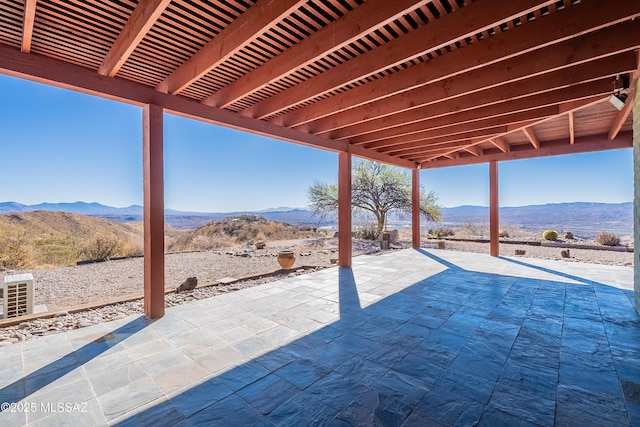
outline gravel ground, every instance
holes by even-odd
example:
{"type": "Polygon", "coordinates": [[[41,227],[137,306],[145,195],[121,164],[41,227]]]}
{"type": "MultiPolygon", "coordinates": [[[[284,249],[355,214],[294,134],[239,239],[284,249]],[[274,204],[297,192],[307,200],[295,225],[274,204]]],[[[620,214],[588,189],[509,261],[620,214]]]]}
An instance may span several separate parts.
{"type": "MultiPolygon", "coordinates": [[[[17,325],[0,329],[0,347],[46,335],[125,317],[131,314],[143,312],[142,300],[137,300],[69,314],[63,309],[87,303],[96,303],[107,300],[134,295],[140,295],[143,291],[143,258],[134,258],[71,267],[37,270],[8,272],[4,274],[33,273],[36,283],[36,305],[45,304],[50,312],[60,310],[56,317],[25,322],[17,325]]],[[[283,249],[294,250],[297,259],[293,269],[265,277],[198,289],[180,294],[168,294],[166,299],[168,307],[229,292],[297,274],[303,274],[333,265],[330,260],[337,258],[337,238],[321,239],[271,242],[266,249],[247,251],[243,248],[216,251],[166,254],[165,270],[166,290],[173,290],[188,277],[197,277],[199,284],[213,282],[223,278],[240,278],[275,272],[281,268],[277,262],[277,253],[283,249]],[[311,269],[302,269],[301,266],[315,266],[311,269]]],[[[503,256],[514,256],[516,249],[526,250],[526,257],[613,265],[632,266],[634,253],[583,249],[570,249],[570,258],[562,258],[561,253],[564,248],[506,244],[501,244],[500,251],[503,256]]],[[[446,249],[489,254],[489,244],[485,243],[446,241],[446,249]]],[[[354,242],[353,255],[379,253],[378,242],[354,242]]],[[[393,245],[397,249],[409,247],[408,242],[393,245]]],[[[423,247],[434,247],[435,243],[425,241],[423,247]]]]}

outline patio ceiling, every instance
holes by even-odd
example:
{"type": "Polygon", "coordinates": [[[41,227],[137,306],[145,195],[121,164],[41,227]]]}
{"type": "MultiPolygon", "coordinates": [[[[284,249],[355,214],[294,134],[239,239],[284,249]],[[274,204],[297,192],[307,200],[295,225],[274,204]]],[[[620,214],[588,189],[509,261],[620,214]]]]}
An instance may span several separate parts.
{"type": "Polygon", "coordinates": [[[13,0],[0,2],[0,72],[137,104],[157,104],[168,112],[299,143],[409,167],[433,167],[631,147],[631,101],[620,112],[607,100],[618,87],[626,90],[639,75],[640,2],[625,0],[506,1],[502,0],[206,0],[115,0],[109,1],[13,0]]]}

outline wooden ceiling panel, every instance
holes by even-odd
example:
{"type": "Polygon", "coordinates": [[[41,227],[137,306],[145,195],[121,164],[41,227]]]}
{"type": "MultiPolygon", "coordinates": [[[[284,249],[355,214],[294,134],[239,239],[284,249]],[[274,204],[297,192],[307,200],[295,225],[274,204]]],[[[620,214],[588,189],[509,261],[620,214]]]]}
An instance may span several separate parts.
{"type": "Polygon", "coordinates": [[[607,100],[614,90],[614,79],[631,87],[640,74],[640,2],[621,0],[522,0],[514,3],[501,0],[253,0],[116,0],[112,1],[12,0],[0,3],[0,72],[138,104],[153,102],[174,113],[265,135],[409,167],[421,161],[426,168],[630,146],[631,115],[628,106],[619,113],[607,100]]]}

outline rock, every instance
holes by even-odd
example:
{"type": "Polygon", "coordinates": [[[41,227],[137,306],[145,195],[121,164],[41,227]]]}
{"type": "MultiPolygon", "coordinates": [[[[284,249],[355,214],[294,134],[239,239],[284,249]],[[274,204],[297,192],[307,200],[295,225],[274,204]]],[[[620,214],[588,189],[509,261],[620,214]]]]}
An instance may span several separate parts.
{"type": "Polygon", "coordinates": [[[394,243],[397,242],[399,236],[399,232],[397,229],[393,229],[395,230],[383,231],[378,237],[377,241],[382,241],[385,233],[388,233],[390,238],[389,239],[390,243],[394,243]]]}
{"type": "Polygon", "coordinates": [[[95,323],[85,319],[82,319],[78,321],[77,326],[80,328],[91,326],[95,323]]]}
{"type": "Polygon", "coordinates": [[[23,322],[18,325],[19,330],[20,329],[23,330],[28,328],[31,327],[31,324],[27,322],[23,322]]]}
{"type": "Polygon", "coordinates": [[[566,249],[568,250],[562,250],[561,252],[561,256],[564,258],[570,258],[570,250],[566,249]]]}
{"type": "Polygon", "coordinates": [[[188,277],[186,281],[176,288],[176,293],[178,293],[195,289],[197,285],[197,278],[195,277],[188,277]]]}
{"type": "Polygon", "coordinates": [[[569,240],[573,240],[575,239],[574,235],[570,232],[568,232],[566,233],[564,238],[569,240]]]}
{"type": "Polygon", "coordinates": [[[526,253],[526,251],[525,250],[517,249],[516,248],[515,253],[516,256],[521,255],[525,255],[526,253]]]}
{"type": "Polygon", "coordinates": [[[67,316],[69,313],[66,311],[62,311],[55,313],[53,317],[55,318],[58,317],[67,316]]]}
{"type": "Polygon", "coordinates": [[[266,242],[262,241],[263,240],[259,240],[255,242],[255,245],[256,249],[264,249],[266,246],[266,242]]]}

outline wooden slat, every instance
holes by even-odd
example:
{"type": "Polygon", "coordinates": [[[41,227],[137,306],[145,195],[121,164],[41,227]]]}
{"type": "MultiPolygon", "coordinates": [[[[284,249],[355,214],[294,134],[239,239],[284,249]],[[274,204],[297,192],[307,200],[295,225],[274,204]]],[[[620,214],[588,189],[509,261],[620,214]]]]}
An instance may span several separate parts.
{"type": "Polygon", "coordinates": [[[536,135],[536,134],[533,128],[525,128],[524,127],[523,132],[532,145],[535,149],[539,149],[540,147],[540,142],[536,135]]]}
{"type": "Polygon", "coordinates": [[[475,3],[457,12],[391,41],[372,51],[364,54],[345,64],[334,68],[322,74],[322,78],[309,80],[297,86],[294,93],[285,92],[274,96],[248,109],[245,114],[252,117],[263,118],[282,111],[326,93],[398,65],[427,53],[432,50],[440,48],[493,26],[522,12],[523,8],[533,9],[553,2],[546,0],[523,0],[519,2],[505,2],[501,0],[488,0],[484,3],[475,3]]]}
{"type": "Polygon", "coordinates": [[[157,90],[174,94],[180,93],[189,85],[238,52],[248,44],[260,37],[265,31],[307,2],[307,0],[261,0],[227,27],[163,81],[158,85],[157,90]]]}
{"type": "MultiPolygon", "coordinates": [[[[443,56],[428,62],[411,67],[397,74],[396,78],[382,78],[374,82],[345,92],[287,114],[283,120],[289,126],[297,126],[362,105],[448,78],[541,49],[574,38],[575,34],[584,34],[627,19],[628,15],[640,16],[640,2],[630,2],[623,5],[624,10],[617,12],[608,3],[601,1],[581,3],[573,7],[571,13],[559,12],[527,25],[529,32],[523,26],[474,45],[443,56]]],[[[623,44],[625,36],[636,40],[640,27],[640,22],[624,23],[617,41],[623,44]]],[[[590,38],[593,44],[598,45],[597,34],[590,38]]],[[[565,50],[564,57],[569,52],[565,50]]]]}
{"type": "Polygon", "coordinates": [[[205,104],[226,107],[244,97],[300,69],[300,68],[356,41],[364,35],[382,27],[410,10],[417,8],[429,0],[398,0],[391,2],[387,0],[370,0],[350,13],[325,27],[286,51],[273,60],[215,93],[203,101],[205,104]]]}

